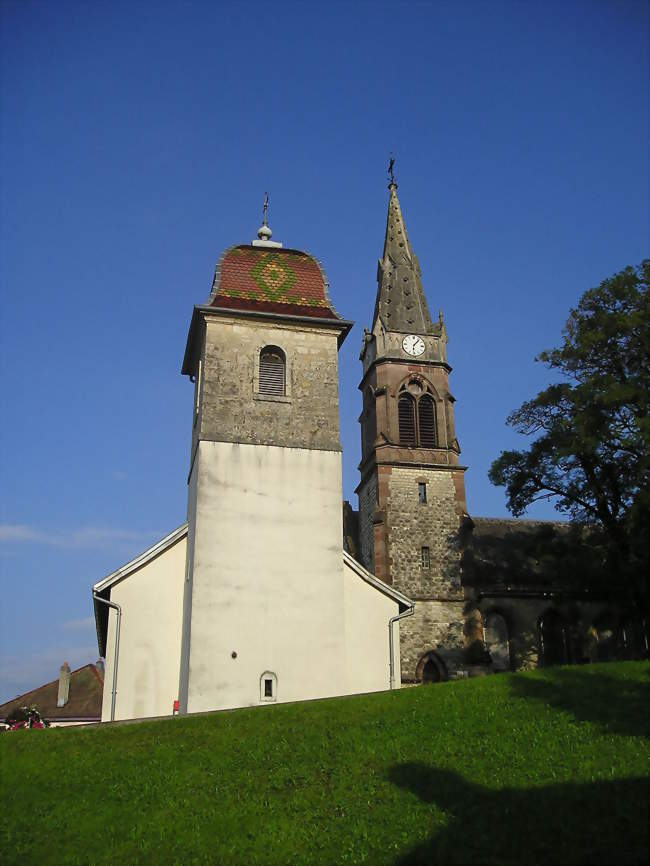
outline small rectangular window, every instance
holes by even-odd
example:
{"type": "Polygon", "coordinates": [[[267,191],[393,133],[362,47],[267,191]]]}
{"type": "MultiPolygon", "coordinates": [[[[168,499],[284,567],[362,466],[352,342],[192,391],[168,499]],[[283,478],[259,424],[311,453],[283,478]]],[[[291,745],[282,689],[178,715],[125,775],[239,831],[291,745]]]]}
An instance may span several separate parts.
{"type": "Polygon", "coordinates": [[[426,504],[427,500],[426,483],[420,482],[418,485],[418,496],[420,504],[426,504]]]}
{"type": "Polygon", "coordinates": [[[421,549],[421,564],[422,568],[426,569],[430,569],[430,550],[428,546],[423,546],[421,549]]]}
{"type": "Polygon", "coordinates": [[[273,697],[273,681],[270,679],[264,679],[264,697],[273,697]]]}

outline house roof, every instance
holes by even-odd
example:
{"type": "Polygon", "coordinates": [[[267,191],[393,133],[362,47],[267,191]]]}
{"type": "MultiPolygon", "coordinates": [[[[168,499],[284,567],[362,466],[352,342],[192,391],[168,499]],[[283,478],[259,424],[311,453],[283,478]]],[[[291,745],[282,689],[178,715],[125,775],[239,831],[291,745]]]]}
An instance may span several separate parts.
{"type": "Polygon", "coordinates": [[[101,720],[101,714],[104,678],[103,671],[97,665],[89,663],[71,672],[68,702],[62,707],[57,707],[58,690],[59,682],[58,678],[38,688],[34,689],[0,705],[0,719],[4,719],[16,706],[35,706],[43,718],[49,721],[87,721],[92,722],[101,720]]]}

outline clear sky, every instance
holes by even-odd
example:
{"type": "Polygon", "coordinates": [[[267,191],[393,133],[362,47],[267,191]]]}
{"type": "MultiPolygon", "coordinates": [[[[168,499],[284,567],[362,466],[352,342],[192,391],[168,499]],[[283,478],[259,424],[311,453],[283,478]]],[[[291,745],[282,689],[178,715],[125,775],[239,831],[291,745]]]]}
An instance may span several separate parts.
{"type": "MultiPolygon", "coordinates": [[[[569,309],[585,289],[648,255],[648,4],[634,0],[564,0],[330,3],[156,2],[9,2],[2,0],[1,366],[2,378],[0,561],[2,581],[0,701],[55,678],[64,659],[74,667],[97,658],[90,586],[184,521],[193,388],[179,373],[192,306],[207,299],[218,254],[228,245],[250,241],[259,227],[264,190],[270,193],[269,221],[276,240],[314,253],[323,263],[339,313],[357,323],[340,352],[340,395],[345,497],[356,504],[361,333],[371,322],[388,200],[386,172],[389,151],[395,152],[400,201],[433,316],[442,308],[450,338],[448,349],[470,514],[506,516],[504,491],[490,486],[486,471],[501,449],[519,444],[504,422],[507,414],[548,382],[535,354],[557,343],[569,309]]],[[[551,506],[539,506],[529,516],[554,517],[551,506]]]]}

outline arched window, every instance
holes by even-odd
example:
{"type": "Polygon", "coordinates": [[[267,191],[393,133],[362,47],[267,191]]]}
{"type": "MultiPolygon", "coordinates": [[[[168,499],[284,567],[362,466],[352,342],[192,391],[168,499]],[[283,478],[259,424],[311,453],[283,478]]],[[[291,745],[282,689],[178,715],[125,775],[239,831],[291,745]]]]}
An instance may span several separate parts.
{"type": "Polygon", "coordinates": [[[260,354],[259,369],[259,393],[262,394],[284,396],[286,392],[286,361],[284,353],[278,347],[268,346],[261,350],[260,354]]]}
{"type": "Polygon", "coordinates": [[[544,666],[565,664],[570,661],[567,628],[566,622],[559,612],[552,610],[548,610],[543,614],[538,623],[540,639],[541,659],[544,666]]]}
{"type": "Polygon", "coordinates": [[[260,676],[260,701],[267,702],[272,702],[277,700],[277,676],[274,672],[266,671],[260,676]]]}
{"type": "Polygon", "coordinates": [[[503,616],[496,612],[492,612],[487,617],[485,623],[485,642],[491,658],[494,671],[504,671],[510,669],[510,655],[508,637],[508,630],[506,622],[503,616]]]}
{"type": "Polygon", "coordinates": [[[648,638],[645,620],[638,618],[628,618],[623,621],[620,629],[624,655],[624,658],[633,659],[637,659],[647,657],[648,651],[648,638]]]}
{"type": "Polygon", "coordinates": [[[435,407],[433,399],[430,394],[425,394],[417,401],[418,430],[420,447],[428,448],[432,448],[436,447],[436,424],[435,407]]]}
{"type": "Polygon", "coordinates": [[[408,447],[437,448],[437,430],[435,402],[431,393],[424,387],[422,383],[414,379],[400,389],[398,400],[399,444],[408,447]]]}
{"type": "Polygon", "coordinates": [[[416,443],[415,404],[414,398],[409,393],[404,393],[399,395],[398,404],[399,438],[400,445],[410,447],[415,447],[416,443]]]}

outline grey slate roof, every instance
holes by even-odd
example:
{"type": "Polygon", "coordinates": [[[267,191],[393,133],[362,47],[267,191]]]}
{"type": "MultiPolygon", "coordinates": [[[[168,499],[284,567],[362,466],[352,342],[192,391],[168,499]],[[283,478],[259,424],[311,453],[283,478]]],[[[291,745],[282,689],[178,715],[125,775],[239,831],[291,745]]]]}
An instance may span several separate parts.
{"type": "Polygon", "coordinates": [[[379,317],[386,331],[422,334],[439,334],[441,327],[439,323],[434,324],[431,319],[421,282],[421,269],[410,243],[404,222],[397,193],[397,185],[392,182],[389,186],[390,194],[383,254],[378,264],[378,289],[373,321],[373,331],[379,317]]]}
{"type": "Polygon", "coordinates": [[[566,591],[578,591],[588,589],[596,592],[605,590],[608,585],[608,574],[604,568],[602,551],[599,547],[596,530],[564,522],[497,518],[484,518],[472,517],[466,524],[463,534],[463,565],[466,584],[485,590],[508,586],[537,590],[562,588],[566,591]]]}

